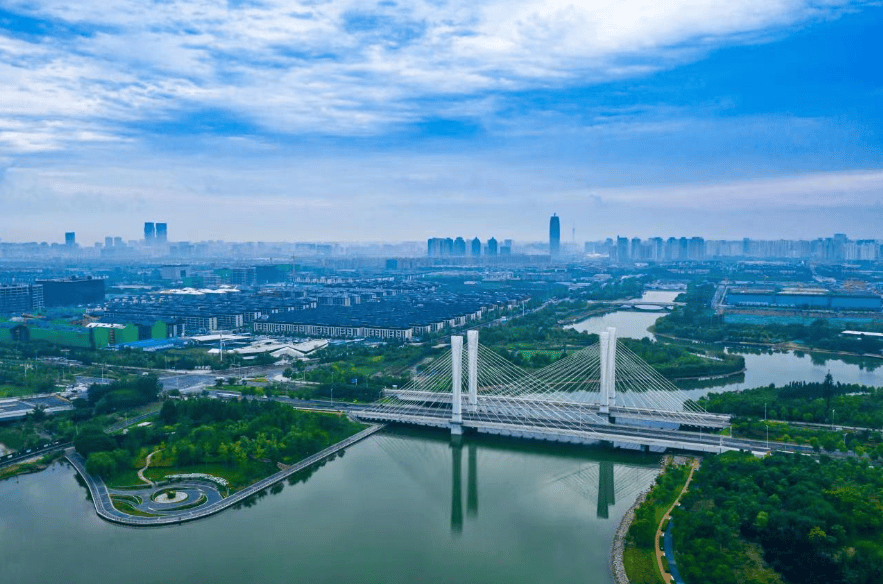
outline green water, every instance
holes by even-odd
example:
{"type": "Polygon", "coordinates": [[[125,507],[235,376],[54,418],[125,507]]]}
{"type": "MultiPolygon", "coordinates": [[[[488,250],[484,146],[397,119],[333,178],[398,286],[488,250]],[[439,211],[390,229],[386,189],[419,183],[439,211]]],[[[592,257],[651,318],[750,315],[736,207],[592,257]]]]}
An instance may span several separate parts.
{"type": "Polygon", "coordinates": [[[117,526],[99,519],[71,467],[60,463],[43,472],[0,482],[0,582],[6,584],[67,583],[73,584],[209,582],[215,584],[278,582],[307,583],[490,583],[611,582],[607,561],[614,532],[625,510],[656,476],[658,457],[510,440],[467,437],[461,447],[451,446],[446,434],[397,430],[384,432],[355,445],[296,485],[286,484],[281,492],[262,497],[249,507],[228,510],[208,519],[172,527],[140,529],[117,526]]]}

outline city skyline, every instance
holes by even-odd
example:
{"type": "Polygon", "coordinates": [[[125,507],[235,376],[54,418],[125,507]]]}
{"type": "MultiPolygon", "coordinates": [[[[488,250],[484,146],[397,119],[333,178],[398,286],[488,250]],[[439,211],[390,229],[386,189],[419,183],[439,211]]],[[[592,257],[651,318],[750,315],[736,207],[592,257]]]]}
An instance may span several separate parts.
{"type": "Polygon", "coordinates": [[[320,5],[266,2],[206,9],[185,1],[150,12],[137,3],[68,5],[48,0],[36,3],[10,3],[0,11],[0,73],[8,89],[0,100],[0,238],[5,241],[53,241],[62,232],[76,230],[79,241],[100,241],[110,233],[136,240],[132,217],[166,217],[187,240],[411,241],[435,232],[485,233],[489,217],[515,240],[544,240],[546,227],[536,220],[554,210],[561,216],[565,242],[575,226],[577,241],[600,239],[610,233],[693,233],[709,238],[809,238],[821,233],[850,232],[861,238],[883,237],[883,75],[871,56],[882,52],[883,8],[868,2],[741,2],[735,5],[700,0],[659,4],[633,0],[602,9],[589,2],[557,5],[532,1],[432,4],[416,1],[365,7],[338,0],[320,5]]]}

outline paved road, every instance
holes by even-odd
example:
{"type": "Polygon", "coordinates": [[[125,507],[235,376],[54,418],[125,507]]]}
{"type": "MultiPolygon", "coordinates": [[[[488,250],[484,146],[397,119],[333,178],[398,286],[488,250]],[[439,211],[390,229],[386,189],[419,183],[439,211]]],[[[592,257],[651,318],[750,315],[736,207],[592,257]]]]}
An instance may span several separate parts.
{"type": "Polygon", "coordinates": [[[0,468],[18,464],[26,460],[51,453],[52,452],[66,448],[71,444],[68,442],[55,442],[36,448],[29,449],[25,452],[19,452],[0,458],[0,468]]]}
{"type": "Polygon", "coordinates": [[[384,428],[381,423],[360,432],[305,459],[290,467],[256,483],[222,500],[178,513],[157,517],[138,517],[126,514],[113,507],[108,488],[102,480],[87,473],[84,459],[71,448],[66,451],[66,457],[86,482],[98,515],[104,519],[116,523],[134,526],[154,526],[175,524],[207,517],[228,508],[306,468],[370,436],[384,428]]]}

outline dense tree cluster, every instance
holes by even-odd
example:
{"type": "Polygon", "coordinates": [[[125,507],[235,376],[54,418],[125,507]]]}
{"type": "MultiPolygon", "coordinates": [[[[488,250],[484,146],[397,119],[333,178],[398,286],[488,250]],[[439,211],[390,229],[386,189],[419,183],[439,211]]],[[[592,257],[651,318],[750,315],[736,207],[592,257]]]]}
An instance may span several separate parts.
{"type": "Polygon", "coordinates": [[[162,386],[155,374],[144,375],[126,377],[107,384],[94,384],[89,388],[88,397],[89,404],[94,406],[96,413],[102,413],[140,406],[156,400],[162,386]]]}
{"type": "Polygon", "coordinates": [[[279,403],[253,400],[227,401],[200,398],[181,401],[166,401],[161,409],[157,423],[150,427],[132,427],[125,436],[109,436],[94,426],[81,431],[74,444],[78,452],[87,458],[88,469],[104,477],[136,467],[147,449],[161,449],[156,463],[167,466],[190,466],[204,464],[222,464],[241,469],[256,461],[264,464],[291,463],[310,455],[358,431],[359,426],[342,416],[298,411],[279,403]]]}
{"type": "Polygon", "coordinates": [[[770,386],[734,392],[712,393],[699,399],[698,404],[711,412],[724,413],[745,417],[765,417],[775,420],[809,422],[878,428],[883,427],[883,389],[860,385],[834,383],[830,373],[823,382],[793,382],[781,387],[770,386]]]}
{"type": "Polygon", "coordinates": [[[719,352],[714,352],[710,357],[694,353],[682,346],[651,341],[647,338],[639,340],[625,338],[621,340],[629,349],[668,379],[678,379],[719,375],[742,371],[745,367],[744,356],[719,352]]]}
{"type": "Polygon", "coordinates": [[[675,514],[675,546],[682,575],[686,583],[738,584],[763,581],[752,574],[757,571],[757,558],[752,558],[752,546],[760,546],[764,560],[789,582],[805,584],[876,584],[883,581],[883,471],[857,459],[837,460],[778,453],[760,460],[749,453],[732,452],[706,459],[675,514]]]}

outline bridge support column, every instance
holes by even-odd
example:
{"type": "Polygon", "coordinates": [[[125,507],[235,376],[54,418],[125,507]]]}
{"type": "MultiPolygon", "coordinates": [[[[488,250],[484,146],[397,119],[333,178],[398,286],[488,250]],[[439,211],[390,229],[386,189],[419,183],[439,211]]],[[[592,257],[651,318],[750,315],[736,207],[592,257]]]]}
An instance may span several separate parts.
{"type": "Polygon", "coordinates": [[[463,336],[451,336],[452,362],[452,414],[450,426],[452,434],[462,434],[462,360],[463,336]]]}
{"type": "Polygon", "coordinates": [[[468,395],[467,412],[474,413],[477,409],[478,362],[478,342],[479,334],[478,330],[469,330],[467,334],[468,389],[468,395]]]}

